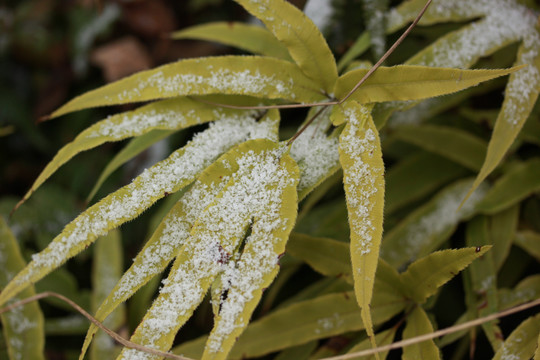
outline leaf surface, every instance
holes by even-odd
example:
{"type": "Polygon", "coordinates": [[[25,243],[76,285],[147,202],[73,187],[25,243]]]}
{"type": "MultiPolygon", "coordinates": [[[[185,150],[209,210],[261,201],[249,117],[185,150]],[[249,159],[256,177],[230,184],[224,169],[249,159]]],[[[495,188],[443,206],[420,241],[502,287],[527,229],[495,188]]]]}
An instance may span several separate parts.
{"type": "Polygon", "coordinates": [[[2,304],[31,283],[37,281],[91,244],[96,238],[105,234],[110,230],[135,217],[167,194],[175,192],[193,182],[199,173],[207,167],[221,154],[237,143],[244,141],[252,136],[256,138],[265,136],[275,139],[277,122],[272,120],[257,123],[250,115],[243,118],[223,120],[212,124],[208,130],[199,134],[190,142],[167,158],[148,169],[130,184],[109,195],[85,211],[69,224],[50,244],[45,250],[33,256],[32,262],[16,276],[0,294],[0,304],[2,304]]]}
{"type": "MultiPolygon", "coordinates": [[[[381,332],[375,335],[375,339],[376,343],[380,346],[385,346],[390,344],[393,342],[396,332],[396,328],[393,327],[389,329],[381,332]]],[[[361,351],[371,349],[371,343],[368,338],[361,342],[350,349],[347,353],[350,354],[361,351]]],[[[379,358],[383,360],[387,358],[389,351],[386,351],[379,353],[379,358]]],[[[370,355],[372,356],[362,357],[367,360],[371,360],[375,359],[375,355],[370,355]]]]}
{"type": "Polygon", "coordinates": [[[510,251],[511,246],[514,239],[518,224],[520,208],[519,204],[516,205],[509,208],[490,217],[489,226],[489,234],[492,239],[493,247],[492,251],[491,251],[495,267],[498,272],[504,263],[510,251]]]}
{"type": "Polygon", "coordinates": [[[335,60],[323,36],[313,22],[301,11],[289,2],[282,0],[269,0],[264,2],[244,0],[235,0],[253,15],[261,20],[274,35],[278,39],[286,46],[291,56],[306,75],[317,82],[327,94],[331,94],[338,76],[335,60]]]}
{"type": "MultiPolygon", "coordinates": [[[[31,360],[40,360],[45,359],[44,354],[45,335],[44,330],[44,318],[38,303],[32,302],[19,307],[1,315],[2,325],[2,331],[6,340],[7,348],[7,352],[10,360],[26,359],[31,360]]],[[[16,240],[3,217],[0,217],[0,270],[0,287],[4,287],[13,276],[26,265],[16,240]]],[[[29,287],[18,296],[15,300],[20,300],[35,295],[34,287],[29,287]]]]}
{"type": "Polygon", "coordinates": [[[401,276],[402,281],[409,297],[419,304],[423,303],[436,292],[438,288],[453,278],[461,271],[471,264],[474,260],[479,258],[489,250],[492,246],[482,246],[481,249],[472,247],[471,248],[444,250],[435,252],[427,256],[412,263],[401,276]]]}
{"type": "Polygon", "coordinates": [[[374,340],[374,336],[370,311],[370,307],[379,255],[379,248],[382,236],[383,226],[384,196],[384,164],[382,158],[381,147],[377,129],[370,114],[370,109],[355,102],[351,101],[344,104],[344,114],[348,121],[345,128],[340,136],[339,153],[344,175],[343,177],[351,235],[350,248],[356,299],[360,307],[368,335],[374,340]]]}
{"type": "MultiPolygon", "coordinates": [[[[403,332],[403,339],[409,339],[421,335],[433,332],[433,327],[425,311],[418,305],[407,318],[407,323],[403,332]]],[[[424,359],[422,360],[440,359],[440,355],[439,350],[432,339],[404,347],[402,358],[404,360],[413,360],[424,359]]]]}
{"type": "Polygon", "coordinates": [[[247,56],[224,56],[182,60],[156,68],[138,73],[86,93],[75,98],[64,105],[51,114],[52,118],[71,112],[94,107],[129,103],[191,95],[209,95],[213,94],[246,95],[262,98],[273,99],[283,99],[299,102],[310,102],[324,99],[317,84],[305,76],[297,66],[291,62],[267,57],[247,56]]]}
{"type": "Polygon", "coordinates": [[[525,320],[516,328],[512,332],[501,347],[496,353],[493,360],[511,359],[522,360],[526,360],[530,359],[534,356],[540,331],[540,315],[536,315],[525,320]]]}
{"type": "MultiPolygon", "coordinates": [[[[514,67],[509,69],[487,70],[466,70],[410,65],[399,65],[391,67],[381,67],[376,70],[349,99],[363,103],[368,103],[401,100],[418,100],[453,93],[492,79],[517,71],[523,67],[514,67]]],[[[369,70],[364,68],[346,73],[338,79],[334,92],[337,99],[343,99],[349,92],[369,70]]]]}
{"type": "Polygon", "coordinates": [[[213,22],[194,26],[171,33],[171,38],[176,39],[191,39],[212,41],[235,47],[255,54],[259,54],[286,60],[292,60],[286,47],[269,32],[268,30],[256,25],[247,24],[239,22],[213,22]]]}
{"type": "Polygon", "coordinates": [[[361,55],[369,48],[371,41],[370,36],[368,32],[363,32],[357,39],[355,42],[340,59],[337,64],[337,68],[340,72],[348,66],[353,60],[361,55]]]}
{"type": "Polygon", "coordinates": [[[518,203],[528,196],[540,190],[540,159],[533,159],[513,168],[499,179],[490,190],[482,201],[478,205],[479,211],[488,214],[493,214],[504,210],[513,205],[518,203]]]}
{"type": "Polygon", "coordinates": [[[486,154],[487,144],[485,141],[465,131],[447,126],[431,125],[425,124],[421,126],[402,126],[396,133],[397,138],[420,147],[426,150],[446,158],[464,167],[477,172],[481,167],[486,154]]]}
{"type": "Polygon", "coordinates": [[[538,261],[540,261],[540,234],[530,230],[528,231],[521,231],[516,234],[514,242],[517,245],[527,252],[528,254],[532,256],[538,261]]]}

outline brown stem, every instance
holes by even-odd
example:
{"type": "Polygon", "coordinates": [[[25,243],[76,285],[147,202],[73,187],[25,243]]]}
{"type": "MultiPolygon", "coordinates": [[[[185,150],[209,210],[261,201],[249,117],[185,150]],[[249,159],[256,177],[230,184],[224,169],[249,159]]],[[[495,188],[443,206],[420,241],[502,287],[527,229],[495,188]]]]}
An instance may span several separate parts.
{"type": "Polygon", "coordinates": [[[150,354],[177,360],[191,360],[191,359],[170,353],[146,347],[132,342],[124,338],[105,326],[95,318],[70,299],[60,294],[53,292],[43,292],[16,302],[10,305],[0,309],[0,314],[11,310],[15,308],[40,299],[48,297],[55,297],[67,303],[84,316],[95,325],[101,329],[123,346],[141,351],[150,354]]]}

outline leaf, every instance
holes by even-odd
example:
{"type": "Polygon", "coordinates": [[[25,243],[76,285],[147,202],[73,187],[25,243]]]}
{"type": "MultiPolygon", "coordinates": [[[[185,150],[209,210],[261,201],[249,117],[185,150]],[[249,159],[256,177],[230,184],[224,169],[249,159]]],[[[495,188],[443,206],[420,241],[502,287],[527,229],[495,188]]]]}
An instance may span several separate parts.
{"type": "Polygon", "coordinates": [[[311,341],[304,344],[289,348],[283,351],[277,356],[273,360],[308,360],[311,354],[317,347],[318,341],[311,341]]]}
{"type": "Polygon", "coordinates": [[[511,359],[522,360],[526,360],[530,359],[534,356],[537,345],[538,336],[540,332],[540,315],[535,315],[537,316],[530,317],[524,321],[516,328],[512,332],[501,347],[494,356],[493,360],[511,359]]]}
{"type": "Polygon", "coordinates": [[[371,41],[370,36],[368,32],[363,32],[357,39],[355,42],[340,59],[337,64],[337,68],[339,72],[343,71],[353,60],[361,55],[370,47],[371,41]]]}
{"type": "MultiPolygon", "coordinates": [[[[247,324],[250,314],[246,311],[253,310],[260,297],[250,292],[262,293],[262,287],[267,286],[276,272],[278,255],[270,250],[286,246],[278,239],[286,239],[294,221],[294,217],[284,216],[296,211],[295,189],[298,177],[297,169],[291,168],[295,163],[283,152],[284,147],[268,140],[260,139],[246,142],[231,150],[219,159],[220,168],[225,169],[216,174],[226,185],[211,205],[206,208],[194,225],[176,260],[163,288],[132,337],[131,341],[168,351],[180,326],[188,320],[196,306],[200,303],[211,284],[219,274],[223,274],[228,293],[227,299],[234,299],[233,304],[241,305],[231,308],[227,300],[223,300],[218,319],[207,346],[211,352],[215,343],[224,352],[213,356],[227,355],[227,346],[231,347],[235,337],[228,338],[232,332],[239,333],[238,316],[247,324]],[[239,257],[235,254],[250,224],[252,229],[242,253],[239,257]],[[252,273],[252,278],[245,284],[241,280],[250,275],[242,269],[252,273]],[[261,269],[255,272],[251,264],[255,264],[261,269]],[[254,252],[263,255],[254,260],[254,252]],[[259,241],[276,238],[276,243],[269,241],[259,241]],[[291,202],[282,200],[288,196],[291,202]],[[246,303],[242,304],[239,293],[246,303]],[[232,342],[228,346],[225,341],[232,342]]],[[[123,350],[120,358],[130,358],[138,353],[136,349],[123,350]]]]}
{"type": "Polygon", "coordinates": [[[271,120],[258,123],[250,116],[243,118],[222,120],[212,124],[210,128],[197,136],[183,148],[174,152],[171,156],[148,169],[130,184],[109,195],[85,211],[69,224],[50,244],[45,250],[33,256],[33,261],[15,277],[0,294],[0,304],[4,303],[32,282],[37,281],[91,244],[95,239],[138,215],[168,193],[173,193],[190,184],[202,170],[208,166],[221,154],[237,143],[245,140],[251,136],[259,137],[264,136],[275,138],[276,121],[271,120]]]}
{"type": "Polygon", "coordinates": [[[478,248],[473,247],[461,249],[454,249],[438,251],[416,261],[409,266],[405,272],[401,274],[401,279],[405,287],[408,296],[418,304],[423,303],[438,290],[438,288],[450,280],[474,261],[484,255],[492,246],[483,246],[478,248]]]}
{"type": "MultiPolygon", "coordinates": [[[[390,67],[379,67],[349,99],[363,104],[368,103],[401,100],[418,100],[447,94],[462,90],[497,77],[507,75],[523,68],[519,66],[508,69],[488,70],[466,70],[410,65],[401,65],[390,67]]],[[[341,76],[336,83],[334,92],[337,99],[343,99],[349,92],[369,70],[365,69],[359,69],[347,73],[341,76]]]]}
{"type": "Polygon", "coordinates": [[[341,277],[347,281],[352,283],[352,272],[350,264],[350,251],[347,243],[325,238],[320,238],[298,233],[292,233],[287,246],[287,253],[305,262],[315,270],[323,275],[341,277]]]}
{"type": "MultiPolygon", "coordinates": [[[[403,332],[403,339],[409,339],[421,335],[433,332],[433,327],[425,311],[418,305],[407,318],[407,323],[403,332]]],[[[402,358],[403,360],[416,359],[440,359],[440,355],[439,350],[432,339],[404,347],[402,358]]]]}
{"type": "MultiPolygon", "coordinates": [[[[94,251],[94,262],[92,272],[92,306],[93,310],[97,309],[99,303],[106,298],[123,272],[123,253],[120,232],[117,230],[111,232],[107,235],[98,239],[94,251]]],[[[104,332],[100,331],[96,336],[90,351],[90,360],[102,360],[113,359],[117,354],[117,348],[115,342],[109,335],[104,332]]],[[[120,307],[116,309],[115,313],[104,321],[104,325],[115,331],[125,323],[126,317],[125,307],[120,307]]]]}
{"type": "Polygon", "coordinates": [[[325,99],[317,85],[303,74],[298,67],[290,62],[273,58],[252,56],[224,56],[182,60],[147,71],[143,71],[86,93],[75,98],[64,105],[51,114],[51,118],[57,117],[70,112],[100,106],[122,104],[191,95],[209,95],[213,94],[246,95],[271,99],[283,99],[299,102],[311,102],[325,99]],[[275,69],[281,70],[276,73],[275,69]]]}
{"type": "Polygon", "coordinates": [[[504,210],[513,205],[518,203],[535,192],[540,191],[540,159],[534,158],[513,168],[502,176],[494,185],[486,195],[484,199],[478,204],[478,210],[487,214],[493,214],[504,210]]]}
{"type": "MultiPolygon", "coordinates": [[[[47,165],[20,202],[23,202],[60,167],[76,155],[83,151],[89,150],[107,142],[118,141],[131,137],[140,136],[146,134],[152,130],[177,130],[229,116],[239,116],[239,112],[227,110],[216,112],[215,107],[185,98],[179,98],[156,102],[139,108],[135,110],[114,115],[91,126],[78,135],[74,140],[63,147],[47,165]]],[[[144,137],[137,142],[145,142],[144,137]]]]}
{"type": "MultiPolygon", "coordinates": [[[[351,235],[350,248],[356,299],[360,307],[368,335],[374,342],[374,335],[370,311],[370,306],[379,255],[379,247],[381,242],[383,227],[384,197],[384,168],[379,137],[368,108],[352,101],[344,104],[344,114],[348,121],[340,137],[339,153],[344,176],[343,177],[351,235]]],[[[372,342],[373,348],[377,345],[372,342]]]]}
{"type": "MultiPolygon", "coordinates": [[[[381,332],[375,335],[375,339],[376,343],[380,346],[384,346],[389,345],[393,342],[397,329],[397,328],[393,327],[389,329],[381,332]]],[[[371,343],[368,338],[354,346],[346,354],[351,354],[357,352],[370,349],[371,347],[371,343]]],[[[389,352],[390,351],[380,352],[379,355],[380,359],[385,360],[389,352]]],[[[363,357],[363,359],[368,360],[376,359],[374,355],[367,357],[363,357]]]]}
{"type": "MultiPolygon", "coordinates": [[[[479,318],[498,312],[497,283],[497,272],[491,252],[482,256],[479,260],[472,263],[468,270],[468,274],[471,279],[471,286],[476,298],[473,309],[479,318]]],[[[491,247],[493,243],[488,230],[488,219],[484,216],[478,216],[468,222],[466,232],[466,244],[469,246],[475,246],[482,249],[487,246],[491,247]]],[[[495,353],[502,343],[502,333],[495,320],[481,324],[483,329],[495,353]]]]}
{"type": "Polygon", "coordinates": [[[540,295],[540,275],[531,275],[522,280],[512,289],[499,289],[498,294],[498,298],[499,310],[503,310],[523,303],[537,299],[540,295]]]}
{"type": "Polygon", "coordinates": [[[384,55],[386,46],[386,15],[388,11],[389,1],[387,0],[363,0],[362,5],[364,22],[370,35],[372,51],[375,57],[379,58],[384,55]]]}
{"type": "MultiPolygon", "coordinates": [[[[176,257],[185,243],[196,220],[200,217],[203,210],[211,204],[227,184],[221,178],[232,175],[233,169],[224,167],[222,162],[215,162],[207,167],[200,175],[193,185],[163,219],[152,236],[134,260],[133,264],[124,274],[118,283],[100,306],[95,315],[98,320],[102,321],[123,302],[130,297],[153,277],[163,271],[172,259],[176,257]]],[[[217,131],[205,140],[215,140],[223,135],[227,141],[243,132],[247,136],[251,131],[254,136],[265,134],[265,127],[272,129],[277,124],[279,113],[275,110],[271,110],[267,115],[266,119],[262,120],[258,126],[254,121],[250,127],[248,123],[239,122],[236,127],[228,129],[236,134],[223,132],[227,129],[220,126],[226,122],[220,122],[208,131],[217,131]]],[[[97,329],[96,325],[91,325],[86,337],[80,357],[82,359],[97,329]]],[[[197,138],[202,139],[205,133],[200,133],[197,138]]],[[[210,142],[207,144],[213,148],[217,145],[210,142]]],[[[210,150],[202,150],[204,154],[210,150]]]]}
{"type": "Polygon", "coordinates": [[[393,166],[388,170],[385,177],[386,183],[385,194],[386,192],[385,211],[387,215],[398,209],[416,200],[418,200],[436,190],[441,186],[466,174],[467,172],[464,168],[451,161],[437,155],[427,152],[421,151],[406,158],[393,166]]]}
{"type": "Polygon", "coordinates": [[[533,231],[522,231],[517,233],[513,242],[517,245],[538,261],[540,261],[540,234],[533,231]]]}
{"type": "Polygon", "coordinates": [[[494,246],[491,252],[496,270],[500,270],[508,255],[514,238],[518,223],[520,206],[517,204],[509,208],[490,217],[489,226],[489,232],[492,239],[493,246],[494,246]]]}
{"type": "Polygon", "coordinates": [[[279,40],[286,46],[291,56],[306,75],[317,82],[327,94],[331,94],[338,75],[335,60],[323,36],[313,22],[301,11],[293,5],[283,0],[270,0],[263,2],[244,0],[235,0],[254,16],[260,19],[273,34],[279,40]]]}
{"type": "Polygon", "coordinates": [[[472,216],[475,212],[475,205],[483,198],[487,187],[479,188],[465,205],[460,208],[460,202],[472,183],[471,179],[458,181],[446,187],[426,203],[420,206],[386,234],[381,247],[381,257],[387,261],[393,266],[400,267],[418,258],[428,254],[439,247],[454,231],[459,222],[472,216]]]}
{"type": "Polygon", "coordinates": [[[268,30],[256,25],[246,24],[238,22],[213,22],[194,26],[172,33],[170,38],[177,39],[191,39],[212,41],[235,47],[255,54],[259,54],[286,60],[292,60],[286,47],[271,34],[268,30]]]}
{"type": "Polygon", "coordinates": [[[254,162],[251,176],[257,181],[261,182],[262,188],[257,189],[257,184],[250,184],[246,185],[255,188],[249,190],[255,194],[265,191],[258,200],[262,204],[257,204],[255,209],[251,209],[252,222],[250,235],[246,239],[243,251],[238,261],[229,263],[230,268],[224,270],[222,281],[225,285],[226,299],[222,299],[219,314],[216,318],[214,327],[207,342],[203,359],[225,359],[236,340],[248,325],[251,316],[261,298],[263,292],[273,281],[279,270],[279,257],[283,255],[289,235],[295,223],[297,211],[297,203],[296,188],[299,178],[299,170],[293,159],[287,154],[282,154],[278,151],[268,151],[266,155],[268,159],[260,158],[249,159],[254,162]],[[279,159],[279,164],[275,167],[270,166],[279,159]]]}
{"type": "Polygon", "coordinates": [[[93,199],[97,192],[108,177],[116,170],[128,161],[135,157],[156,143],[166,138],[175,132],[174,131],[168,130],[154,130],[138,136],[133,139],[119,152],[115,156],[107,165],[101,173],[99,177],[87,198],[86,201],[89,202],[93,199]]]}
{"type": "Polygon", "coordinates": [[[446,158],[464,167],[477,172],[481,167],[486,153],[487,143],[481,139],[465,131],[455,128],[445,126],[433,125],[424,125],[420,126],[401,126],[395,135],[399,139],[415,145],[425,150],[429,151],[446,158]]]}
{"type": "MultiPolygon", "coordinates": [[[[44,318],[38,303],[32,302],[22,306],[18,307],[0,316],[2,323],[2,328],[7,346],[7,351],[10,360],[26,359],[33,360],[45,359],[44,354],[45,335],[44,332],[44,318]]],[[[0,270],[0,287],[4,287],[15,273],[24,267],[25,263],[16,240],[3,217],[0,217],[0,270]]],[[[35,295],[34,287],[29,287],[19,295],[19,297],[13,300],[20,300],[35,295]]]]}

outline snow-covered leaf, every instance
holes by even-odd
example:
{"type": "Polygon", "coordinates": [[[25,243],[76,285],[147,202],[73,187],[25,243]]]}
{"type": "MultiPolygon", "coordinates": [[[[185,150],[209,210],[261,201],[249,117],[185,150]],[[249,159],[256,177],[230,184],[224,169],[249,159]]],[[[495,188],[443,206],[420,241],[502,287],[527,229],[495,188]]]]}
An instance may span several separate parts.
{"type": "Polygon", "coordinates": [[[525,320],[513,331],[496,353],[493,360],[502,360],[506,359],[519,360],[529,360],[535,355],[535,351],[538,345],[537,343],[540,332],[540,315],[536,315],[525,320]]]}

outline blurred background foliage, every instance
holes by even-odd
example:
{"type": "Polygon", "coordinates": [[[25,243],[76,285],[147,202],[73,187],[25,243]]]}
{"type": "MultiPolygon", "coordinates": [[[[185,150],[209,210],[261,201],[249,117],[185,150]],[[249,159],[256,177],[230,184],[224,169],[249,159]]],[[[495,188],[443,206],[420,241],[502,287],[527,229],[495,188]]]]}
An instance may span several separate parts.
{"type": "MultiPolygon", "coordinates": [[[[0,5],[0,212],[5,218],[58,150],[90,124],[116,111],[132,109],[129,105],[113,109],[94,109],[77,112],[51,121],[41,122],[41,118],[76,95],[136,72],[180,59],[242,52],[218,44],[192,40],[170,40],[169,35],[172,31],[211,21],[249,21],[247,13],[231,0],[191,0],[105,1],[98,3],[88,0],[5,0],[0,5]]],[[[9,223],[26,259],[43,248],[64,226],[87,206],[86,199],[104,167],[126,143],[108,144],[82,154],[64,166],[25,204],[14,214],[9,223]]],[[[436,150],[429,151],[415,143],[414,136],[389,125],[383,132],[383,153],[387,171],[387,203],[385,229],[387,234],[415,210],[429,206],[437,194],[458,179],[474,176],[478,170],[453,161],[436,150]]],[[[513,245],[498,264],[498,288],[513,288],[520,280],[539,272],[540,245],[534,242],[540,230],[540,195],[537,191],[525,197],[500,218],[489,217],[491,229],[496,235],[498,221],[513,221],[513,245]]],[[[505,80],[497,80],[448,98],[443,111],[419,112],[408,116],[423,116],[427,123],[465,132],[487,142],[503,96],[505,80]]],[[[297,258],[287,255],[282,261],[281,273],[273,287],[269,289],[255,317],[259,317],[276,307],[318,295],[351,289],[347,283],[317,273],[297,258]]],[[[341,178],[339,173],[330,179],[303,204],[296,232],[344,241],[349,238],[345,203],[340,184],[341,178]]],[[[46,319],[46,359],[76,359],[89,323],[68,306],[55,300],[48,300],[40,304],[46,319]]],[[[52,290],[67,296],[88,310],[92,309],[92,268],[96,252],[86,251],[35,285],[37,291],[52,290]]],[[[370,25],[361,0],[332,0],[333,14],[326,19],[323,30],[338,60],[370,25]]],[[[143,169],[166,156],[190,137],[191,131],[175,135],[139,155],[107,179],[94,200],[127,183],[143,169]]],[[[439,327],[449,326],[465,313],[474,294],[467,294],[460,279],[456,278],[426,304],[439,327]]],[[[122,226],[120,263],[128,264],[175,197],[169,197],[143,214],[139,220],[122,226]]],[[[540,111],[538,103],[506,162],[492,175],[494,179],[540,155],[540,111]]],[[[443,23],[417,28],[387,61],[387,65],[400,64],[441,36],[460,27],[463,23],[443,23]]],[[[355,331],[283,351],[279,359],[319,358],[344,352],[359,335],[355,331]]],[[[128,302],[127,315],[115,327],[126,337],[140,321],[159,285],[157,278],[128,302]]],[[[458,342],[447,341],[450,345],[443,348],[443,357],[457,359],[469,356],[473,343],[478,359],[491,352],[488,339],[478,330],[458,342]]],[[[195,338],[212,328],[211,306],[206,302],[178,335],[183,341],[195,338]]],[[[480,61],[477,67],[508,67],[514,62],[516,45],[511,45],[480,61]]],[[[456,223],[439,244],[444,247],[465,247],[471,225],[456,223]]],[[[304,117],[305,111],[293,110],[282,116],[294,120],[282,123],[283,137],[290,136],[304,117]]],[[[506,336],[532,312],[501,320],[500,326],[506,336]]],[[[382,51],[374,47],[363,55],[363,60],[375,61],[382,51]]],[[[520,0],[533,11],[540,11],[540,1],[520,0]]],[[[395,113],[393,120],[396,125],[407,113],[395,113]]],[[[0,358],[7,356],[4,340],[0,344],[0,358]]],[[[400,1],[381,1],[382,6],[396,6],[400,1]]],[[[390,45],[400,34],[390,34],[385,41],[390,45]]],[[[302,8],[306,1],[294,0],[294,4],[302,8]]]]}

